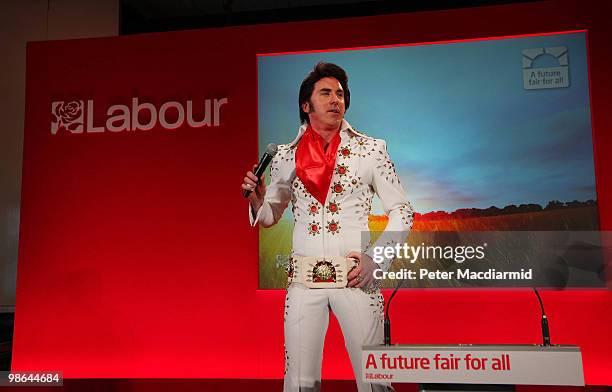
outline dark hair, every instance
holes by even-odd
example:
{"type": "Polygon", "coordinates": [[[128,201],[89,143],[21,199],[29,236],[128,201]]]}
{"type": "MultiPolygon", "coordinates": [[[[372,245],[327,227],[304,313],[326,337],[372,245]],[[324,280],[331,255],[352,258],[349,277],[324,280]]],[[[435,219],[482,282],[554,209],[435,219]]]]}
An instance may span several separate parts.
{"type": "Polygon", "coordinates": [[[303,111],[302,106],[306,102],[310,103],[311,96],[316,82],[325,77],[331,77],[337,79],[340,83],[344,91],[345,110],[348,110],[350,103],[350,91],[348,87],[348,77],[345,71],[339,66],[333,63],[319,62],[314,67],[313,71],[310,72],[303,81],[300,87],[299,94],[299,109],[300,119],[302,124],[305,122],[309,123],[309,115],[303,111]]]}

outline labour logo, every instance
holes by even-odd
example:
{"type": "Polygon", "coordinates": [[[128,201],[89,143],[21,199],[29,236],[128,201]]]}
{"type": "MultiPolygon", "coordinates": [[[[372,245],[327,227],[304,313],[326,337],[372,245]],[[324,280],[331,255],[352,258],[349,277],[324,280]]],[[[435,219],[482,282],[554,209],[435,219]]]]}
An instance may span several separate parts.
{"type": "Polygon", "coordinates": [[[51,135],[59,135],[63,133],[84,134],[110,132],[114,133],[126,131],[148,131],[157,127],[171,131],[187,125],[191,128],[214,127],[221,126],[221,107],[229,102],[227,98],[204,99],[200,108],[194,109],[193,101],[189,99],[185,103],[176,101],[165,102],[159,106],[149,102],[140,102],[138,97],[133,97],[130,105],[117,104],[106,107],[104,117],[99,110],[97,119],[94,118],[94,100],[53,101],[51,105],[51,135]]]}
{"type": "Polygon", "coordinates": [[[54,136],[58,131],[62,131],[66,130],[76,134],[79,133],[83,133],[84,123],[84,102],[81,100],[68,101],[70,102],[60,101],[52,102],[51,109],[51,115],[52,119],[51,126],[51,132],[54,136]]]}

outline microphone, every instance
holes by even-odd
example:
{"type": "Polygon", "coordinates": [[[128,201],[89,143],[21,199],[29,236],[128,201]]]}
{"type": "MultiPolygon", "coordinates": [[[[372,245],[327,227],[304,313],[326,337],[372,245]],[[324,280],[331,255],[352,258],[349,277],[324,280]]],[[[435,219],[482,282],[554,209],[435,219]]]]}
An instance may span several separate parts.
{"type": "MultiPolygon", "coordinates": [[[[256,168],[255,169],[254,173],[258,179],[258,184],[267,167],[273,158],[276,154],[278,150],[277,144],[271,143],[266,147],[266,150],[262,156],[256,168]]],[[[251,194],[252,190],[243,190],[243,197],[247,198],[251,194]]]]}
{"type": "Polygon", "coordinates": [[[541,309],[542,314],[541,321],[541,325],[543,340],[543,345],[545,346],[549,346],[551,345],[550,340],[550,334],[549,329],[548,320],[545,314],[543,303],[539,294],[538,290],[534,287],[533,289],[538,299],[541,309]]]}
{"type": "Polygon", "coordinates": [[[391,346],[391,324],[389,314],[390,305],[393,298],[396,294],[398,290],[404,283],[405,279],[402,279],[397,285],[387,302],[385,315],[384,320],[384,346],[391,346]]]}

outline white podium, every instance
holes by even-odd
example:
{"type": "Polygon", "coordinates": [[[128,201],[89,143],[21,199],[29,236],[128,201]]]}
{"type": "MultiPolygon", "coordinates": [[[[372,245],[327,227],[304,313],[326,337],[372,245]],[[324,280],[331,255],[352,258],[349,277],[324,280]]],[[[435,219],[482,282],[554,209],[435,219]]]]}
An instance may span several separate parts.
{"type": "MultiPolygon", "coordinates": [[[[386,382],[428,384],[481,384],[476,390],[485,390],[482,384],[497,385],[553,385],[584,386],[584,380],[581,351],[578,346],[501,345],[392,345],[388,346],[363,346],[362,359],[363,380],[367,382],[386,382]]],[[[469,389],[446,389],[469,391],[469,389]]]]}

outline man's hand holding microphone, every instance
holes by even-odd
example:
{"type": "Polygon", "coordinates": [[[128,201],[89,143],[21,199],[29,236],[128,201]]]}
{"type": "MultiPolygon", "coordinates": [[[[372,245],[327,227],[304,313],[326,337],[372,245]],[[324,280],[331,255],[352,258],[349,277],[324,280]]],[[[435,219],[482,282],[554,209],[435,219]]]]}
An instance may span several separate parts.
{"type": "Polygon", "coordinates": [[[254,173],[256,171],[257,165],[253,165],[252,171],[248,171],[245,176],[243,182],[242,187],[243,191],[243,195],[246,193],[245,197],[249,199],[250,204],[254,214],[258,211],[262,204],[266,193],[265,176],[262,175],[261,179],[257,177],[254,173]]]}
{"type": "Polygon", "coordinates": [[[249,199],[250,203],[254,216],[263,204],[266,191],[264,172],[274,156],[276,155],[278,149],[276,145],[271,143],[267,147],[258,164],[253,166],[252,171],[247,172],[242,184],[243,194],[244,197],[249,199]]]}

